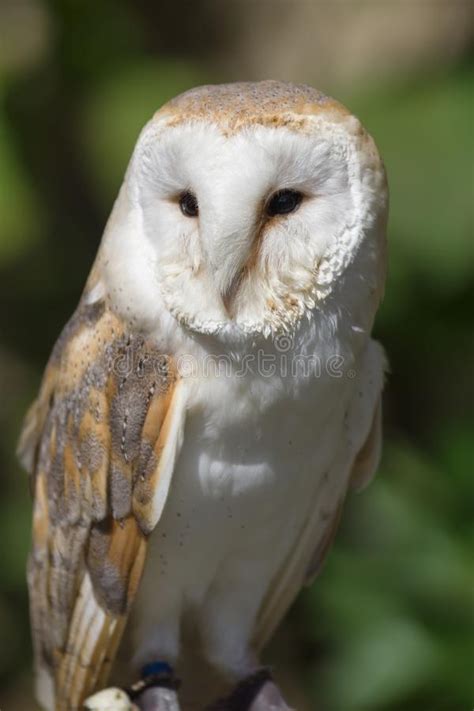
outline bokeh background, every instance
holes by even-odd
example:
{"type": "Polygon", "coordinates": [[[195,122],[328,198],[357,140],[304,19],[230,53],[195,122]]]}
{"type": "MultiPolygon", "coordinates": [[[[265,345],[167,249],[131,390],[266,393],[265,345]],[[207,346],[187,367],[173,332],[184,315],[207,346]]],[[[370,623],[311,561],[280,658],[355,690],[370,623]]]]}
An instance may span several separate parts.
{"type": "Polygon", "coordinates": [[[373,134],[386,161],[391,189],[390,272],[386,295],[375,330],[386,347],[391,365],[385,396],[385,450],[378,478],[364,494],[350,497],[336,545],[317,584],[303,593],[266,654],[298,711],[465,711],[473,707],[473,601],[474,587],[472,481],[474,454],[472,423],[474,344],[469,316],[474,302],[472,213],[474,127],[472,69],[473,6],[471,2],[416,0],[381,1],[225,0],[165,3],[148,0],[1,0],[0,9],[0,702],[1,711],[32,711],[30,651],[24,569],[29,540],[30,505],[26,477],[16,462],[14,451],[23,413],[36,391],[44,364],[58,332],[75,307],[138,131],[159,105],[175,94],[198,83],[276,78],[310,83],[350,105],[373,134]]]}

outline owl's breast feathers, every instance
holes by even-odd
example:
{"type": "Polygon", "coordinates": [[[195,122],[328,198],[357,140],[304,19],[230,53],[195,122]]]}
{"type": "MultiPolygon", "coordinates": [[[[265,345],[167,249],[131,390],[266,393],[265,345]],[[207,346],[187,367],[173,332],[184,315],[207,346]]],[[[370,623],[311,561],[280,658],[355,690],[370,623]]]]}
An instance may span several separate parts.
{"type": "Polygon", "coordinates": [[[52,353],[38,398],[28,412],[19,447],[20,456],[30,472],[34,501],[33,538],[28,574],[34,645],[40,684],[54,690],[46,705],[59,710],[79,707],[84,697],[106,679],[142,574],[148,537],[164,505],[172,467],[179,434],[179,383],[173,362],[139,333],[133,333],[102,301],[89,306],[83,301],[63,332],[52,353]]]}

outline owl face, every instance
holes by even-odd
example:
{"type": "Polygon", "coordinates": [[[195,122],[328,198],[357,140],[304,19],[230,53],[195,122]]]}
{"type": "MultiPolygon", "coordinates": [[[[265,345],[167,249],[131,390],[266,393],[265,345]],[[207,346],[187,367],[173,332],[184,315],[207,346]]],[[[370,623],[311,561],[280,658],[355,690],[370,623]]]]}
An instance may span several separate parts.
{"type": "Polygon", "coordinates": [[[127,221],[134,223],[133,238],[123,233],[120,244],[125,253],[122,261],[141,281],[141,296],[152,310],[158,296],[173,317],[185,328],[202,333],[236,332],[269,335],[293,329],[300,320],[326,300],[351,266],[360,252],[374,253],[365,281],[376,287],[378,263],[377,237],[385,210],[385,184],[380,160],[371,140],[347,111],[330,100],[301,104],[298,109],[284,97],[289,85],[267,82],[283,93],[280,101],[267,101],[262,85],[241,85],[242,97],[224,95],[229,87],[216,87],[217,95],[210,99],[210,88],[194,91],[160,111],[143,131],[130,164],[125,185],[127,221]]]}

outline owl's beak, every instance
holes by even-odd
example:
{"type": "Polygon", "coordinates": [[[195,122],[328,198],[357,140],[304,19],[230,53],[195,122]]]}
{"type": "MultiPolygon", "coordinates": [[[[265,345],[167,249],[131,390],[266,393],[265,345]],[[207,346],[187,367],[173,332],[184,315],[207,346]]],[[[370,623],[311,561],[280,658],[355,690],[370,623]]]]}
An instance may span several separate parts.
{"type": "Polygon", "coordinates": [[[253,258],[256,245],[255,211],[248,207],[251,202],[247,195],[247,202],[241,206],[237,204],[231,212],[223,208],[219,213],[216,209],[208,211],[212,216],[212,221],[207,219],[205,204],[203,207],[201,221],[201,239],[212,281],[219,295],[224,308],[230,318],[234,315],[236,299],[253,258]]]}
{"type": "Polygon", "coordinates": [[[220,235],[212,244],[212,250],[207,249],[209,269],[212,275],[212,281],[219,295],[227,315],[232,318],[238,293],[247,272],[252,250],[252,237],[248,235],[238,237],[224,233],[224,237],[220,235]],[[212,257],[208,252],[212,252],[212,257]]]}
{"type": "Polygon", "coordinates": [[[213,270],[213,280],[226,313],[229,318],[233,318],[235,302],[245,274],[245,267],[240,266],[235,270],[226,269],[224,265],[213,270]]]}
{"type": "Polygon", "coordinates": [[[255,254],[258,248],[256,243],[253,239],[249,239],[247,244],[240,244],[238,249],[229,250],[230,253],[223,259],[219,265],[214,267],[213,272],[213,281],[217,288],[225,310],[229,318],[233,318],[235,314],[235,306],[238,295],[244,281],[255,260],[255,254]]]}
{"type": "Polygon", "coordinates": [[[223,304],[226,311],[229,317],[232,317],[233,313],[233,306],[239,289],[244,277],[246,269],[245,265],[233,278],[229,286],[221,294],[223,304]]]}
{"type": "Polygon", "coordinates": [[[222,283],[221,294],[222,301],[228,315],[232,317],[234,312],[235,302],[240,289],[246,277],[250,272],[258,259],[258,255],[261,243],[261,226],[255,224],[248,232],[246,236],[246,240],[241,243],[233,259],[232,270],[227,271],[227,280],[222,283]],[[229,280],[229,273],[231,276],[229,280]]]}

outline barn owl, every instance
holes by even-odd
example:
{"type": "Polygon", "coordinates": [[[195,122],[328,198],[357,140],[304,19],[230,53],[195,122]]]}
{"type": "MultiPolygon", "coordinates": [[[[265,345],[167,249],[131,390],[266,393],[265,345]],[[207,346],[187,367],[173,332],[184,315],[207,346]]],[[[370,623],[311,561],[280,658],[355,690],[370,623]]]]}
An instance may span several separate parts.
{"type": "Polygon", "coordinates": [[[385,281],[387,190],[384,168],[373,140],[345,107],[310,87],[271,81],[199,87],[182,94],[162,107],[141,132],[79,305],[53,349],[38,396],[27,415],[19,450],[30,475],[34,497],[32,545],[28,573],[38,701],[47,711],[79,710],[87,697],[105,688],[119,645],[139,679],[128,695],[142,709],[240,708],[255,711],[289,709],[276,683],[258,657],[301,588],[316,576],[336,530],[347,491],[367,484],[378,464],[381,436],[381,396],[384,368],[383,350],[370,336],[385,281]],[[213,677],[227,682],[224,699],[211,698],[213,677]]]}

